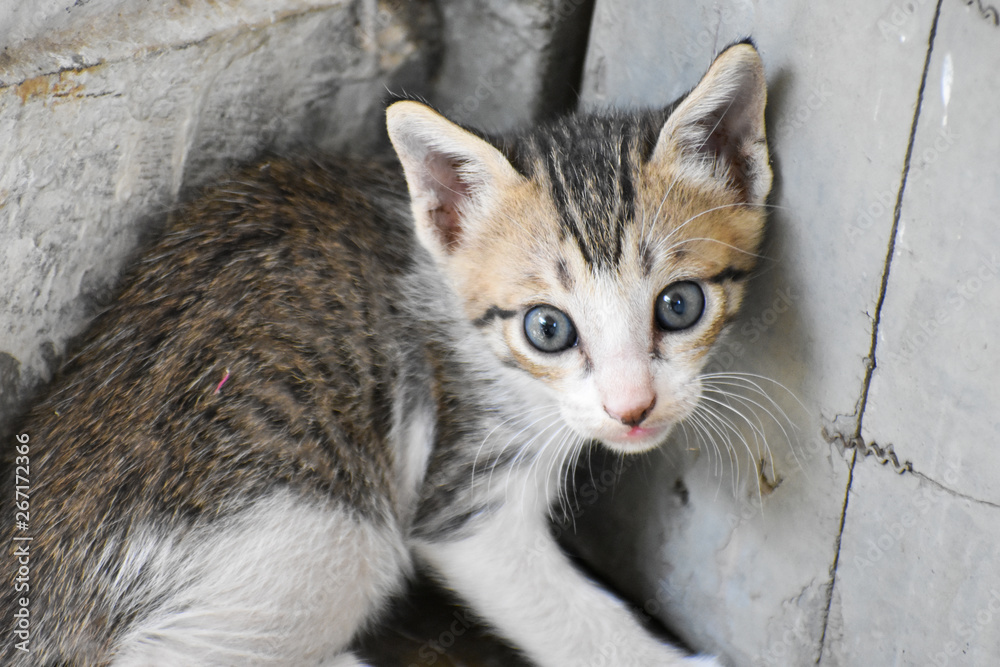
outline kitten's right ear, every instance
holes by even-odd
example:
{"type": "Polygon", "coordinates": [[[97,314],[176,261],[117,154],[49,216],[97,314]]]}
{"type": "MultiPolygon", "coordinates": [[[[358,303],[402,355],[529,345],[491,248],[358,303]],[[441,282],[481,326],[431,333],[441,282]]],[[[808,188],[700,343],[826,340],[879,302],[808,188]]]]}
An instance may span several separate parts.
{"type": "Polygon", "coordinates": [[[730,47],[720,54],[700,82],[680,103],[663,126],[650,161],[670,161],[681,165],[685,173],[697,180],[720,183],[735,191],[744,202],[754,205],[763,204],[770,189],[772,177],[765,134],[764,113],[766,98],[766,84],[763,67],[756,49],[750,43],[741,43],[730,47]]]}
{"type": "Polygon", "coordinates": [[[386,113],[388,133],[405,173],[419,240],[438,257],[448,256],[474,231],[473,226],[494,208],[503,189],[524,181],[501,152],[487,142],[448,120],[427,106],[413,101],[400,101],[389,106],[386,113]]]}

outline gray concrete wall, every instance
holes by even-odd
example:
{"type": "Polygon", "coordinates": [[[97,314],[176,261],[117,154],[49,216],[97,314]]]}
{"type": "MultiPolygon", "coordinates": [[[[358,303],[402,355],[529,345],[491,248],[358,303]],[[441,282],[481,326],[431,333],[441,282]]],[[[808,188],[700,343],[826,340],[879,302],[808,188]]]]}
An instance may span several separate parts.
{"type": "Polygon", "coordinates": [[[442,0],[442,59],[434,80],[433,99],[442,112],[457,122],[468,123],[487,131],[504,131],[525,123],[573,110],[578,97],[578,85],[585,55],[587,37],[594,0],[442,0]]]}
{"type": "Polygon", "coordinates": [[[721,653],[732,665],[993,665],[1000,655],[1000,472],[996,331],[1000,328],[1000,233],[994,216],[1000,205],[1000,26],[987,5],[956,0],[808,2],[732,0],[696,4],[650,0],[451,0],[402,4],[364,0],[245,0],[240,3],[40,0],[28,3],[0,0],[0,332],[0,436],[7,434],[30,393],[50,376],[74,336],[111,292],[118,270],[184,191],[268,146],[282,148],[305,142],[363,154],[383,148],[381,105],[387,89],[425,96],[460,120],[497,130],[567,109],[578,90],[585,105],[666,105],[694,85],[719,48],[753,34],[764,58],[770,89],[768,121],[776,178],[767,248],[742,319],[720,347],[711,370],[740,376],[717,379],[742,394],[708,404],[701,430],[692,425],[662,454],[627,462],[615,486],[610,475],[581,476],[575,534],[567,524],[562,534],[586,559],[695,648],[721,653]]]}
{"type": "Polygon", "coordinates": [[[0,297],[0,433],[9,433],[12,420],[34,388],[50,377],[74,337],[109,295],[119,270],[142,238],[153,232],[186,187],[198,184],[267,147],[283,148],[302,142],[363,153],[378,147],[383,123],[381,110],[386,88],[426,87],[432,46],[424,41],[437,17],[429,6],[392,10],[374,3],[330,0],[226,3],[207,2],[153,3],[130,1],[95,3],[48,0],[35,3],[0,2],[0,297]]]}

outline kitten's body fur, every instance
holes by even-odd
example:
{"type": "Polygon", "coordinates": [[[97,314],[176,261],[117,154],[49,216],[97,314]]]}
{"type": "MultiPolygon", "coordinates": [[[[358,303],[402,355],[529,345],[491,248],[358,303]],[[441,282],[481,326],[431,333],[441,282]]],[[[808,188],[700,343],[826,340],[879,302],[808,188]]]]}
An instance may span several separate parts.
{"type": "MultiPolygon", "coordinates": [[[[753,47],[739,44],[722,55],[705,80],[675,112],[573,118],[493,146],[411,101],[389,109],[389,128],[410,187],[393,167],[273,159],[212,190],[183,209],[163,240],[143,256],[119,300],[100,317],[89,339],[21,429],[31,437],[31,654],[21,653],[6,634],[0,663],[18,664],[356,664],[344,648],[420,560],[539,665],[677,665],[695,661],[649,636],[619,602],[569,566],[548,532],[546,517],[571,462],[591,437],[624,452],[655,446],[698,400],[697,375],[712,342],[736,310],[761,232],[761,205],[771,182],[762,128],[763,78],[753,47]],[[531,351],[520,323],[526,307],[555,301],[578,321],[579,345],[555,355],[531,351]],[[668,336],[648,322],[653,298],[669,281],[699,281],[706,298],[704,321],[668,336]]],[[[22,594],[6,588],[0,611],[9,621],[22,594]]]]}

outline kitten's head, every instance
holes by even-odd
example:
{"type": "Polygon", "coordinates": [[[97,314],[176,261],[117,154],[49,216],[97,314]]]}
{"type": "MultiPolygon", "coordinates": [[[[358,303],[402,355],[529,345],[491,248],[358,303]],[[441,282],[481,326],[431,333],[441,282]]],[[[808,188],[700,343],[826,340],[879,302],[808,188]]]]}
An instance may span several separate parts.
{"type": "Polygon", "coordinates": [[[466,312],[502,363],[517,369],[558,404],[564,421],[583,438],[600,440],[617,451],[641,451],[660,443],[675,424],[692,412],[701,394],[699,376],[714,341],[735,314],[744,293],[743,280],[753,267],[764,223],[763,204],[771,184],[763,117],[766,93],[762,65],[752,45],[738,44],[722,53],[696,88],[672,110],[638,115],[574,116],[519,136],[491,142],[451,123],[426,106],[405,100],[387,109],[389,133],[406,174],[419,241],[429,249],[463,301],[466,312]]]}

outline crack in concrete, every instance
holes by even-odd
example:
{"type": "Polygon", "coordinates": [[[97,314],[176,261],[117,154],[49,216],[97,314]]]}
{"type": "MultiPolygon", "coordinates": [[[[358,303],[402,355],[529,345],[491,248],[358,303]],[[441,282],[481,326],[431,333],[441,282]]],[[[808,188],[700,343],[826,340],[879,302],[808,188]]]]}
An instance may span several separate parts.
{"type": "Polygon", "coordinates": [[[822,615],[822,630],[816,657],[815,664],[820,665],[825,648],[836,581],[836,576],[841,554],[841,547],[854,472],[854,465],[858,454],[854,449],[848,465],[848,480],[846,484],[839,525],[834,547],[834,558],[830,568],[830,579],[825,592],[825,608],[822,615]]]}
{"type": "MultiPolygon", "coordinates": [[[[891,465],[894,471],[900,475],[908,473],[931,484],[950,495],[991,508],[1000,509],[1000,503],[982,499],[961,492],[954,489],[922,472],[915,470],[911,461],[907,460],[900,460],[891,443],[883,446],[875,442],[866,442],[862,437],[851,437],[839,432],[831,433],[824,427],[822,434],[823,438],[830,444],[835,444],[840,448],[842,453],[848,450],[861,454],[864,459],[873,455],[882,466],[891,465]]],[[[851,465],[853,473],[853,461],[851,465]]]]}
{"type": "Polygon", "coordinates": [[[880,445],[876,442],[866,442],[863,437],[846,435],[840,432],[831,433],[824,427],[822,435],[828,444],[837,444],[841,451],[850,449],[861,453],[864,458],[874,456],[882,466],[891,465],[896,473],[901,474],[908,472],[914,472],[912,462],[908,460],[901,461],[896,453],[892,444],[880,445]]]}
{"type": "Polygon", "coordinates": [[[965,494],[949,487],[942,483],[923,473],[911,470],[910,472],[915,476],[948,494],[964,500],[995,509],[1000,509],[1000,503],[993,502],[965,494]]]}
{"type": "MultiPolygon", "coordinates": [[[[874,456],[882,466],[891,465],[894,471],[900,475],[908,473],[934,486],[949,495],[991,508],[1000,509],[1000,503],[982,499],[958,491],[924,473],[914,469],[911,461],[907,460],[900,461],[891,443],[881,447],[877,442],[868,443],[863,438],[846,436],[842,433],[830,433],[824,428],[822,434],[825,440],[830,444],[835,444],[840,447],[842,453],[848,450],[861,454],[863,458],[874,456]]],[[[850,465],[853,474],[853,460],[850,465]]]]}
{"type": "MultiPolygon", "coordinates": [[[[893,212],[893,219],[872,326],[870,350],[865,360],[865,371],[855,430],[848,443],[864,443],[861,433],[872,378],[877,365],[877,348],[879,328],[889,280],[892,261],[894,254],[902,208],[920,116],[943,0],[937,0],[928,40],[923,67],[903,164],[900,183],[893,212]]],[[[831,578],[827,591],[827,602],[823,617],[823,626],[816,663],[820,665],[825,651],[831,610],[841,552],[842,542],[858,449],[855,448],[849,464],[849,471],[841,517],[835,545],[835,553],[831,569],[831,578]]]]}
{"type": "Polygon", "coordinates": [[[67,73],[79,74],[91,70],[140,58],[154,57],[169,52],[182,50],[207,44],[218,39],[226,40],[300,18],[328,11],[342,11],[343,5],[329,5],[278,13],[274,17],[252,23],[241,23],[218,30],[200,38],[188,41],[149,47],[142,47],[127,55],[108,59],[98,58],[92,61],[81,62],[41,72],[17,81],[0,82],[0,92],[21,86],[27,83],[67,73]]]}

